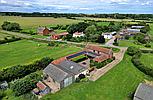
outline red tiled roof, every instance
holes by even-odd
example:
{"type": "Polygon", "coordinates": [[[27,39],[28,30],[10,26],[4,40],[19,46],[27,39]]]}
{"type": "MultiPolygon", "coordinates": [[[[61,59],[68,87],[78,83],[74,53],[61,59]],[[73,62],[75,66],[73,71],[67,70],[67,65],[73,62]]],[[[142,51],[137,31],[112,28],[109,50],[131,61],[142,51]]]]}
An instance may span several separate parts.
{"type": "Polygon", "coordinates": [[[36,84],[37,86],[40,90],[44,90],[47,86],[40,81],[36,84]]]}
{"type": "Polygon", "coordinates": [[[84,48],[87,49],[93,50],[97,51],[102,52],[107,54],[111,51],[113,50],[109,49],[97,46],[92,45],[88,45],[84,48]]]}
{"type": "Polygon", "coordinates": [[[103,54],[103,55],[97,57],[92,60],[99,62],[102,62],[108,59],[109,58],[107,54],[103,54]]]}
{"type": "Polygon", "coordinates": [[[52,64],[56,65],[60,63],[65,60],[66,60],[66,57],[61,57],[63,58],[60,58],[51,62],[52,64]]]}

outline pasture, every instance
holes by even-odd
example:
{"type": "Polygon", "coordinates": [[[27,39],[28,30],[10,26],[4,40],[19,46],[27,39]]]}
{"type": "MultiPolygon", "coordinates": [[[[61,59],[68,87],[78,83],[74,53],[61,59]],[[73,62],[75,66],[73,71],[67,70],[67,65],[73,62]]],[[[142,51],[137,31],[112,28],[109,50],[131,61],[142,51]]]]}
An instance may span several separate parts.
{"type": "Polygon", "coordinates": [[[0,45],[0,69],[6,68],[10,66],[21,64],[27,64],[31,63],[36,60],[41,59],[43,57],[50,57],[56,59],[60,57],[67,56],[65,55],[71,54],[80,50],[80,48],[74,46],[64,45],[66,44],[61,44],[57,47],[53,47],[47,46],[47,43],[33,42],[35,41],[27,40],[19,40],[21,41],[12,42],[8,44],[4,44],[0,45]]]}
{"type": "Polygon", "coordinates": [[[148,79],[148,77],[146,76],[141,72],[133,65],[131,61],[131,57],[129,55],[125,54],[124,60],[120,62],[117,66],[112,69],[107,73],[95,82],[90,82],[92,81],[80,83],[75,83],[69,86],[54,94],[49,94],[43,97],[42,100],[50,100],[48,99],[56,100],[60,100],[62,97],[62,100],[131,100],[130,97],[132,93],[134,93],[139,83],[144,81],[144,79],[148,79]]]}
{"type": "Polygon", "coordinates": [[[80,22],[79,20],[75,20],[63,18],[59,18],[47,17],[26,17],[12,16],[0,16],[0,25],[2,25],[4,21],[16,22],[20,24],[22,28],[37,28],[38,26],[42,26],[55,25],[59,24],[62,25],[66,25],[80,22]]]}
{"type": "Polygon", "coordinates": [[[153,60],[153,54],[151,53],[143,53],[140,59],[142,63],[148,67],[153,69],[153,63],[152,58],[153,60]]]}

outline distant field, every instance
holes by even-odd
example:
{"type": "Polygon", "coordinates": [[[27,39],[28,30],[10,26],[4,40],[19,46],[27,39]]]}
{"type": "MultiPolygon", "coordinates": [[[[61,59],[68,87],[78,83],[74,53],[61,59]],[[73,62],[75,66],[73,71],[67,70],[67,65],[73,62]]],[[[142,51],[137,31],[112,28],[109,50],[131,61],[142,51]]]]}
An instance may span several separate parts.
{"type": "Polygon", "coordinates": [[[80,48],[73,46],[62,45],[58,47],[53,47],[55,48],[47,46],[47,44],[45,43],[41,43],[28,40],[19,40],[21,41],[14,42],[7,44],[0,45],[0,69],[1,69],[11,66],[21,64],[25,64],[30,63],[34,61],[43,57],[47,57],[45,56],[51,57],[56,59],[60,57],[65,56],[72,53],[76,52],[80,50],[80,48]],[[37,45],[40,44],[40,46],[37,45]]]}
{"type": "Polygon", "coordinates": [[[0,16],[0,24],[1,26],[4,21],[16,22],[20,24],[22,28],[35,28],[39,26],[51,25],[55,25],[59,24],[64,25],[75,23],[81,22],[79,20],[75,20],[63,18],[59,18],[47,17],[22,17],[8,16],[0,16]]]}
{"type": "Polygon", "coordinates": [[[93,82],[75,83],[68,87],[61,90],[61,91],[54,94],[49,94],[43,97],[42,100],[51,100],[49,99],[56,100],[60,100],[62,97],[62,100],[131,100],[128,96],[133,93],[135,92],[135,90],[140,82],[144,82],[142,81],[147,78],[144,74],[137,69],[131,62],[131,57],[126,54],[122,62],[112,69],[98,80],[95,82],[93,82]]]}
{"type": "Polygon", "coordinates": [[[148,67],[153,69],[153,54],[145,53],[147,54],[143,54],[141,58],[142,63],[148,67]]]}
{"type": "Polygon", "coordinates": [[[80,19],[84,20],[84,19],[88,20],[92,20],[99,21],[99,20],[104,21],[119,21],[117,22],[126,21],[131,21],[129,22],[134,21],[147,21],[145,20],[141,20],[127,19],[119,19],[105,18],[99,18],[85,17],[77,17],[75,18],[80,19]]]}
{"type": "Polygon", "coordinates": [[[150,25],[150,29],[151,29],[149,33],[153,38],[153,23],[151,24],[150,25]]]}

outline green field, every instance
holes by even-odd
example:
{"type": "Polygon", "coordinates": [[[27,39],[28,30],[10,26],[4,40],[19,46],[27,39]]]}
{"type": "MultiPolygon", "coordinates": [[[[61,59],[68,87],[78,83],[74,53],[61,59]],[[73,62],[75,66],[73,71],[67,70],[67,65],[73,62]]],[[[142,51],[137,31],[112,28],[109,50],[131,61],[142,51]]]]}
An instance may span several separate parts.
{"type": "Polygon", "coordinates": [[[62,100],[132,100],[128,97],[131,93],[135,92],[135,90],[137,87],[139,83],[144,81],[144,79],[149,78],[146,76],[135,67],[131,62],[131,57],[126,54],[122,62],[112,69],[98,80],[95,82],[75,83],[71,85],[66,88],[62,89],[61,91],[54,94],[49,94],[43,97],[43,100],[51,100],[49,99],[56,100],[61,100],[62,97],[62,100]]]}
{"type": "Polygon", "coordinates": [[[153,69],[153,54],[151,53],[146,53],[142,55],[141,58],[140,58],[142,63],[148,67],[153,69]]]}
{"type": "Polygon", "coordinates": [[[153,23],[151,24],[150,25],[150,29],[151,29],[149,33],[153,38],[153,23]]]}
{"type": "Polygon", "coordinates": [[[47,46],[47,44],[46,43],[42,43],[36,42],[29,40],[19,40],[21,41],[13,42],[8,44],[4,44],[0,45],[0,69],[6,68],[6,67],[15,65],[20,64],[25,64],[30,63],[34,61],[43,57],[47,57],[46,56],[56,59],[60,57],[65,56],[72,53],[76,52],[80,50],[80,48],[73,46],[64,45],[64,44],[57,47],[51,47],[47,46]],[[40,46],[37,45],[40,44],[40,46]]]}
{"type": "Polygon", "coordinates": [[[16,22],[20,24],[22,28],[37,28],[39,26],[54,25],[60,24],[61,25],[65,25],[75,23],[81,22],[79,20],[75,20],[63,18],[59,18],[47,17],[25,17],[11,16],[0,16],[0,25],[2,25],[4,21],[16,22]]]}
{"type": "Polygon", "coordinates": [[[124,47],[134,46],[140,48],[146,48],[142,45],[138,45],[133,42],[135,41],[125,40],[120,40],[119,42],[119,46],[124,47]]]}

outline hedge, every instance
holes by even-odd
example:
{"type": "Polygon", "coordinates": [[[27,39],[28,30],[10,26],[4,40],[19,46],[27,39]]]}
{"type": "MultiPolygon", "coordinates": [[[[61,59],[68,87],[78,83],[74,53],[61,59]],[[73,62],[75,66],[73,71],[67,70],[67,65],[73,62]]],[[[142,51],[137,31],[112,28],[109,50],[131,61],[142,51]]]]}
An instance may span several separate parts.
{"type": "Polygon", "coordinates": [[[145,53],[151,52],[147,50],[141,50],[142,51],[140,52],[138,51],[141,51],[138,49],[133,48],[135,47],[129,47],[127,53],[128,51],[128,54],[132,56],[132,59],[131,60],[135,67],[136,67],[142,72],[145,74],[150,76],[153,77],[153,69],[150,68],[143,64],[140,60],[140,58],[142,54],[140,53],[142,52],[145,53]],[[133,51],[133,52],[132,53],[132,51],[133,51]]]}
{"type": "Polygon", "coordinates": [[[2,44],[12,42],[16,41],[21,40],[21,38],[17,38],[13,37],[10,39],[0,40],[0,44],[2,44]]]}
{"type": "Polygon", "coordinates": [[[0,72],[0,81],[4,81],[5,80],[9,82],[16,79],[21,78],[29,74],[38,70],[44,69],[52,60],[53,62],[53,59],[48,57],[45,57],[41,59],[37,61],[36,60],[33,64],[25,65],[20,65],[9,67],[11,68],[4,69],[1,71],[0,72]]]}

